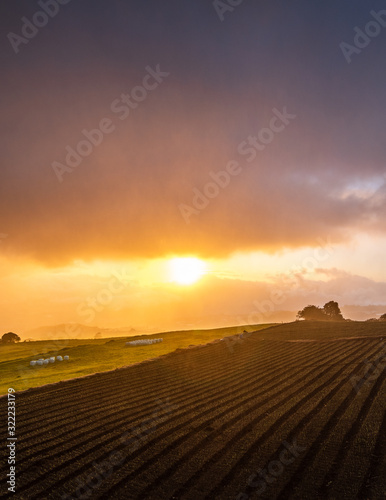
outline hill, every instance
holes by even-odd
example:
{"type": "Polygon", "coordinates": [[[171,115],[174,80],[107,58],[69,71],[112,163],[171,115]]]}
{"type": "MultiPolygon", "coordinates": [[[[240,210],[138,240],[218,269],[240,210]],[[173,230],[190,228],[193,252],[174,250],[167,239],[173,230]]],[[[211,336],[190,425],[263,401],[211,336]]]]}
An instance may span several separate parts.
{"type": "MultiPolygon", "coordinates": [[[[385,325],[370,323],[299,323],[281,325],[249,335],[230,344],[220,341],[183,349],[129,367],[16,393],[18,452],[18,492],[15,498],[34,500],[63,498],[166,499],[245,499],[249,498],[284,499],[383,499],[386,488],[386,442],[384,345],[385,325]]],[[[5,421],[6,408],[2,404],[0,417],[5,421]]],[[[5,442],[5,428],[0,434],[5,442]]],[[[0,498],[7,498],[3,489],[0,498]]]]}
{"type": "MultiPolygon", "coordinates": [[[[7,392],[9,386],[18,391],[51,383],[126,366],[159,356],[193,344],[204,344],[224,336],[242,332],[244,327],[226,327],[207,330],[191,330],[161,333],[150,335],[134,335],[131,331],[129,337],[72,339],[63,338],[47,341],[34,341],[9,345],[0,345],[0,395],[7,392]],[[64,362],[57,362],[41,367],[30,367],[30,360],[68,355],[71,360],[64,362]],[[125,346],[126,340],[135,340],[145,338],[160,338],[165,338],[162,343],[129,348],[125,346]]],[[[255,325],[246,327],[248,331],[266,328],[270,325],[255,325]]]]}
{"type": "Polygon", "coordinates": [[[27,331],[23,334],[23,339],[40,340],[45,340],[66,339],[70,338],[75,339],[87,339],[115,337],[122,336],[135,335],[142,332],[137,331],[131,327],[121,328],[103,328],[75,323],[70,323],[55,325],[43,326],[27,331]]]}

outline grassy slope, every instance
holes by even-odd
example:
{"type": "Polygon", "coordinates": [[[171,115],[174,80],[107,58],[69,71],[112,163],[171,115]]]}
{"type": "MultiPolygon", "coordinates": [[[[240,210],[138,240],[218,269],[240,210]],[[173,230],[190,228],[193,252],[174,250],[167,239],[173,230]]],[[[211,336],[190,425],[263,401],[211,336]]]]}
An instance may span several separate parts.
{"type": "Polygon", "coordinates": [[[129,338],[123,337],[112,339],[100,339],[37,341],[0,347],[0,395],[5,394],[10,386],[18,391],[46,384],[130,365],[171,352],[179,348],[184,348],[190,345],[204,344],[223,337],[241,333],[244,329],[251,332],[269,327],[269,325],[254,325],[203,330],[176,331],[151,335],[134,336],[129,338]],[[70,355],[70,360],[39,367],[29,367],[30,360],[65,354],[70,355]],[[125,347],[125,341],[134,340],[139,338],[163,338],[164,342],[145,346],[125,347]]]}

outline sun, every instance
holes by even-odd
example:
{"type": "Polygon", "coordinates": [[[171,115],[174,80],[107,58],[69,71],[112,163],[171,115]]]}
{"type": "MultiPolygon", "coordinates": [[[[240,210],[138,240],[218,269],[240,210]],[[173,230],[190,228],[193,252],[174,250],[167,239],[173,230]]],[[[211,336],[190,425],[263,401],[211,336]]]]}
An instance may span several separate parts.
{"type": "Polygon", "coordinates": [[[183,285],[187,285],[192,284],[199,280],[206,272],[206,267],[204,262],[197,258],[193,257],[180,257],[178,258],[174,258],[170,260],[169,264],[171,280],[179,284],[183,285]]]}

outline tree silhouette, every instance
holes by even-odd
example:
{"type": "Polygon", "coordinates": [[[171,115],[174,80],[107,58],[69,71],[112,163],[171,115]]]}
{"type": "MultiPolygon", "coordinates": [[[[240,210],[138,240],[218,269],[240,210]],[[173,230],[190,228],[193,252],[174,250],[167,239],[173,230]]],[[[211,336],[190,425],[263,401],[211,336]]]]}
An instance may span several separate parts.
{"type": "Polygon", "coordinates": [[[341,313],[338,303],[333,301],[330,301],[321,308],[314,305],[309,305],[297,313],[297,318],[300,319],[315,321],[343,321],[344,319],[341,313]]]}
{"type": "Polygon", "coordinates": [[[2,343],[12,343],[19,342],[21,339],[18,335],[12,332],[7,332],[9,333],[5,333],[2,337],[2,343]]]}
{"type": "Polygon", "coordinates": [[[325,320],[325,315],[322,309],[316,306],[312,305],[308,305],[302,310],[297,313],[297,317],[298,319],[311,320],[325,320]]]}
{"type": "Polygon", "coordinates": [[[386,321],[386,313],[384,314],[382,314],[379,319],[381,321],[386,321]]]}
{"type": "Polygon", "coordinates": [[[323,307],[324,314],[330,319],[333,320],[343,320],[343,317],[340,310],[338,303],[334,301],[329,301],[331,302],[326,303],[323,307]]]}

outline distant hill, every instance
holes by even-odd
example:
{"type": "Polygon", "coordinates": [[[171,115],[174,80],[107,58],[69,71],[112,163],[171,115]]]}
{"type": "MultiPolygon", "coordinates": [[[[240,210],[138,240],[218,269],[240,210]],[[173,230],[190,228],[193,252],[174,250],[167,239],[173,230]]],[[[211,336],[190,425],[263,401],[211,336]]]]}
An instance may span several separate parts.
{"type": "Polygon", "coordinates": [[[138,335],[139,331],[131,327],[117,328],[116,329],[110,328],[101,328],[97,326],[91,326],[80,324],[61,324],[57,325],[43,326],[25,332],[22,336],[22,340],[28,339],[39,340],[47,340],[65,338],[72,338],[85,339],[114,337],[138,335]]]}
{"type": "MultiPolygon", "coordinates": [[[[210,329],[222,327],[230,327],[236,325],[247,325],[250,315],[246,313],[237,315],[223,313],[221,314],[209,314],[196,318],[192,318],[188,321],[173,322],[165,324],[161,324],[157,327],[144,325],[140,325],[135,328],[131,326],[115,328],[107,328],[78,324],[63,324],[40,327],[21,333],[22,341],[26,339],[41,340],[64,338],[69,338],[65,331],[76,331],[77,335],[70,335],[70,338],[89,339],[119,337],[130,336],[160,332],[181,330],[210,329]]],[[[364,306],[350,305],[342,305],[341,310],[344,317],[350,319],[357,321],[364,321],[371,318],[377,318],[386,312],[386,306],[380,305],[368,305],[364,306]]],[[[285,310],[276,310],[266,314],[264,317],[266,323],[285,323],[295,321],[297,311],[285,310]]]]}
{"type": "Polygon", "coordinates": [[[363,321],[372,318],[379,318],[382,314],[386,313],[386,305],[369,305],[363,306],[351,305],[341,306],[342,313],[345,318],[349,318],[358,321],[363,321]]]}

